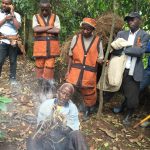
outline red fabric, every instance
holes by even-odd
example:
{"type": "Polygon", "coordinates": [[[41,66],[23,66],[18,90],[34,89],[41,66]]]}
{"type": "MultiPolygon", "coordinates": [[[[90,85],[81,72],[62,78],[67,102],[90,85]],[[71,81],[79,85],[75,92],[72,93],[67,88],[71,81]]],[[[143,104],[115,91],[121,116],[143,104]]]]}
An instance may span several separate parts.
{"type": "MultiPolygon", "coordinates": [[[[50,39],[50,37],[55,37],[54,35],[46,33],[47,32],[42,33],[34,33],[35,40],[38,37],[46,39],[44,40],[40,40],[34,41],[33,56],[37,57],[41,57],[41,56],[45,57],[49,55],[54,57],[58,57],[60,54],[60,49],[59,42],[58,38],[56,41],[56,39],[54,40],[50,39]],[[49,38],[49,41],[48,39],[49,38]]],[[[41,27],[43,27],[47,26],[47,24],[45,24],[43,17],[41,15],[37,14],[36,16],[39,23],[41,27]]],[[[55,14],[51,14],[49,22],[49,26],[53,27],[54,26],[55,18],[56,15],[55,14]]]]}
{"type": "MultiPolygon", "coordinates": [[[[81,64],[82,66],[83,67],[88,66],[92,67],[96,69],[96,61],[98,57],[98,50],[99,38],[97,35],[95,39],[94,38],[89,49],[87,53],[84,51],[84,47],[83,38],[81,34],[79,34],[79,36],[77,40],[77,42],[72,51],[73,53],[73,64],[81,64]],[[86,58],[84,64],[83,63],[84,58],[86,58]]],[[[80,81],[81,83],[80,82],[81,87],[95,87],[96,85],[96,72],[88,71],[89,70],[84,70],[84,72],[81,72],[81,69],[75,67],[71,67],[69,74],[66,80],[66,81],[75,85],[77,85],[79,77],[80,77],[80,73],[83,73],[82,78],[80,81]]]]}
{"type": "Polygon", "coordinates": [[[82,87],[81,92],[83,96],[83,99],[85,106],[90,107],[94,105],[96,103],[97,95],[96,87],[94,88],[87,88],[89,89],[83,88],[82,87]]]}
{"type": "Polygon", "coordinates": [[[54,77],[54,70],[55,58],[46,58],[48,59],[42,58],[36,58],[36,62],[35,60],[36,65],[37,69],[36,67],[37,78],[43,78],[49,80],[49,79],[53,79],[54,77]]]}

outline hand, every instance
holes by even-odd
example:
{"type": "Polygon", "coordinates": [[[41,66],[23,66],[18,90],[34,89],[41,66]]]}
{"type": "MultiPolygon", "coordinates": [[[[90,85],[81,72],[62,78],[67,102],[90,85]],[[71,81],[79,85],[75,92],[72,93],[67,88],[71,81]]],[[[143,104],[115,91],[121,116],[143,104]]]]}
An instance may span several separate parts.
{"type": "Polygon", "coordinates": [[[137,43],[136,46],[138,47],[142,47],[142,43],[137,43]]]}
{"type": "Polygon", "coordinates": [[[47,28],[47,33],[49,31],[54,27],[50,26],[45,27],[47,28]]]}
{"type": "Polygon", "coordinates": [[[68,70],[65,76],[65,80],[68,78],[69,72],[68,70]]]}
{"type": "Polygon", "coordinates": [[[14,6],[13,5],[9,5],[10,11],[12,14],[14,11],[14,6]]]}
{"type": "Polygon", "coordinates": [[[106,66],[108,66],[110,61],[108,60],[106,60],[106,66]]]}
{"type": "Polygon", "coordinates": [[[97,63],[101,64],[105,61],[103,59],[97,59],[97,63]]]}
{"type": "Polygon", "coordinates": [[[6,18],[5,16],[6,21],[12,20],[13,18],[13,16],[11,15],[6,15],[6,18]]]}

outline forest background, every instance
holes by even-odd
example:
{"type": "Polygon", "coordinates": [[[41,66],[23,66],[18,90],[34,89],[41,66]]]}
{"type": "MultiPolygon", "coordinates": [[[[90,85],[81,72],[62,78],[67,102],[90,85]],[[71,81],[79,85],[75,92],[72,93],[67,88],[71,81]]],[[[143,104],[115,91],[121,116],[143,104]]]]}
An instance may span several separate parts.
{"type": "MultiPolygon", "coordinates": [[[[50,0],[52,5],[52,11],[59,16],[61,24],[61,29],[60,38],[61,44],[65,43],[68,39],[68,38],[73,36],[79,29],[79,25],[82,19],[85,17],[99,18],[102,14],[109,13],[113,13],[113,0],[50,0]]],[[[115,144],[123,144],[119,147],[123,147],[129,143],[129,146],[138,146],[140,147],[149,145],[150,138],[146,138],[147,143],[144,141],[139,140],[143,137],[139,135],[140,139],[137,138],[127,140],[126,131],[128,134],[133,133],[124,129],[124,127],[120,127],[120,123],[118,121],[115,117],[108,113],[109,111],[105,115],[103,120],[101,118],[101,127],[96,118],[93,125],[91,119],[88,124],[83,124],[83,130],[84,128],[89,141],[93,142],[94,139],[96,145],[100,146],[104,140],[104,142],[104,144],[108,145],[108,141],[112,140],[111,147],[114,142],[114,135],[110,131],[110,130],[115,132],[119,135],[118,142],[115,141],[115,144]],[[119,127],[114,128],[111,121],[113,121],[115,125],[118,125],[119,127]],[[99,139],[99,134],[103,139],[105,140],[99,139]],[[105,119],[108,125],[103,121],[105,119]],[[137,145],[134,145],[136,141],[137,145]]],[[[34,14],[38,13],[39,9],[39,0],[13,0],[15,7],[15,11],[21,14],[22,20],[22,27],[19,31],[24,43],[26,47],[27,55],[30,59],[32,57],[33,45],[33,37],[32,22],[32,18],[34,14]]],[[[138,11],[142,16],[143,21],[142,26],[144,29],[150,33],[150,0],[115,0],[116,3],[115,8],[115,13],[123,18],[127,14],[132,11],[138,11]]],[[[21,144],[21,150],[25,137],[27,137],[27,130],[30,135],[30,127],[22,121],[20,124],[12,117],[15,122],[12,127],[12,122],[7,121],[8,119],[4,118],[4,124],[0,127],[5,130],[9,130],[8,134],[10,137],[10,141],[18,141],[19,147],[21,144]],[[26,130],[22,129],[22,122],[26,130]]],[[[25,85],[23,91],[27,95],[20,93],[19,97],[15,96],[13,98],[13,103],[17,111],[15,113],[16,117],[21,118],[26,117],[25,115],[31,111],[31,107],[34,111],[36,107],[35,102],[30,100],[31,98],[29,93],[31,93],[25,85]]],[[[24,62],[20,61],[18,72],[20,79],[23,79],[21,84],[31,83],[30,78],[32,81],[34,73],[31,73],[33,68],[33,63],[27,59],[26,64],[29,64],[24,66],[24,62]]],[[[2,96],[9,95],[10,97],[10,89],[6,87],[0,89],[4,91],[2,91],[2,96]]],[[[139,129],[138,131],[134,130],[134,134],[130,137],[137,137],[138,133],[140,134],[139,129]]],[[[1,97],[0,101],[2,101],[2,98],[5,103],[11,102],[11,100],[1,97]]],[[[59,73],[59,78],[61,75],[60,66],[62,70],[62,64],[58,67],[59,73]]],[[[0,138],[3,137],[3,132],[0,131],[0,138]]],[[[143,113],[139,118],[146,116],[143,113]]],[[[4,86],[3,82],[8,80],[2,80],[4,81],[0,84],[4,86]]],[[[7,65],[6,63],[5,70],[8,69],[7,65]]],[[[3,104],[0,108],[5,108],[3,104]]],[[[121,98],[119,96],[118,100],[119,102],[121,98]]],[[[107,105],[106,110],[108,110],[107,107],[112,108],[107,105]]],[[[5,115],[8,117],[10,116],[7,114],[5,115]]],[[[4,78],[7,78],[6,74],[4,78]]],[[[33,84],[31,87],[35,86],[33,84]]]]}
{"type": "MultiPolygon", "coordinates": [[[[79,28],[79,24],[84,17],[89,17],[96,18],[101,15],[105,13],[112,12],[113,10],[113,0],[50,0],[52,7],[53,12],[57,14],[59,16],[61,24],[61,30],[60,39],[62,44],[68,37],[73,35],[79,28]]],[[[33,15],[37,13],[39,10],[39,1],[41,0],[13,0],[13,2],[15,6],[15,10],[21,14],[22,18],[22,28],[20,29],[20,33],[22,37],[23,41],[26,46],[26,48],[28,56],[32,56],[33,35],[32,24],[32,19],[33,15]]],[[[150,0],[116,0],[116,10],[115,12],[122,17],[123,17],[132,11],[136,11],[140,12],[143,18],[142,17],[143,21],[142,27],[143,26],[145,30],[150,30],[150,0]]]]}

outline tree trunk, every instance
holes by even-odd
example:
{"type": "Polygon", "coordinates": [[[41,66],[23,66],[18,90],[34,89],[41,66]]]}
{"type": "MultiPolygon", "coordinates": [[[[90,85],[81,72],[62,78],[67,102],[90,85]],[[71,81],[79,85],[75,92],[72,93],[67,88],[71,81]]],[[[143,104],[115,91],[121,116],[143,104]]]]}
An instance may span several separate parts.
{"type": "Polygon", "coordinates": [[[26,44],[26,16],[24,16],[23,19],[24,25],[23,23],[23,28],[24,36],[23,41],[24,47],[26,44]]]}
{"type": "Polygon", "coordinates": [[[139,8],[139,1],[141,0],[135,0],[135,4],[134,9],[135,12],[138,12],[139,8]]]}

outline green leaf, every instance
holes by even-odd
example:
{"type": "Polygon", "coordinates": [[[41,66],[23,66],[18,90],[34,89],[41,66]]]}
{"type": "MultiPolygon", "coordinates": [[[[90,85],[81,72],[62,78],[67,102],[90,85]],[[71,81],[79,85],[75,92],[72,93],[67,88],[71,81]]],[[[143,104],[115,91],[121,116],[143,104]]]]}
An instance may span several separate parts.
{"type": "Polygon", "coordinates": [[[4,139],[6,135],[4,132],[0,131],[0,139],[4,139]]]}
{"type": "Polygon", "coordinates": [[[12,101],[12,99],[4,97],[0,97],[0,102],[7,104],[7,103],[11,103],[12,101]]]}
{"type": "Polygon", "coordinates": [[[107,143],[104,143],[104,146],[107,147],[109,146],[109,143],[105,142],[107,143]]]}
{"type": "Polygon", "coordinates": [[[0,111],[7,111],[7,109],[6,104],[0,102],[0,111]]]}

